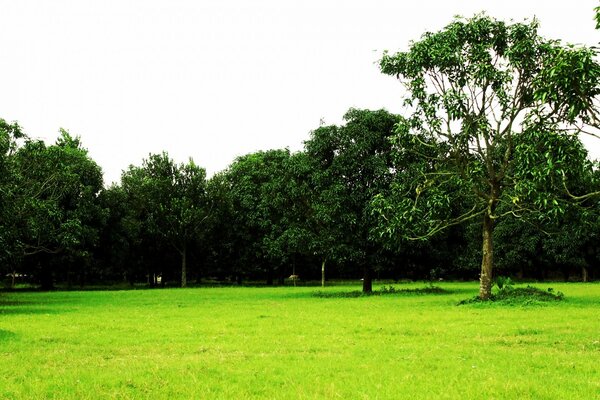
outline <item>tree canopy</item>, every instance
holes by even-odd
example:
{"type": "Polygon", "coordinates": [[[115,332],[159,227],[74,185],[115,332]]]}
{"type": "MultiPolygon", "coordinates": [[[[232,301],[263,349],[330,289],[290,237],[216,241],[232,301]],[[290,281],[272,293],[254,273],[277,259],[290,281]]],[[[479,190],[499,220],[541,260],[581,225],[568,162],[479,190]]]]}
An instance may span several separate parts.
{"type": "Polygon", "coordinates": [[[371,292],[373,278],[426,279],[442,278],[473,279],[480,276],[480,298],[489,298],[494,273],[541,279],[552,277],[594,279],[600,271],[600,252],[596,241],[599,224],[600,165],[589,158],[580,136],[599,134],[598,96],[600,92],[600,70],[595,49],[545,39],[538,34],[539,22],[506,23],[482,14],[467,19],[457,18],[439,32],[428,32],[401,52],[383,54],[379,69],[404,84],[405,115],[394,115],[385,110],[349,109],[342,124],[315,126],[300,151],[273,148],[239,156],[224,170],[208,178],[204,169],[192,160],[178,164],[165,152],[151,155],[124,171],[119,183],[103,188],[102,171],[77,137],[62,129],[52,145],[26,136],[18,123],[0,119],[0,270],[13,286],[20,279],[49,289],[58,284],[117,283],[184,286],[205,280],[221,282],[263,281],[284,284],[289,277],[324,281],[326,277],[363,279],[363,292],[371,292]]]}
{"type": "Polygon", "coordinates": [[[398,126],[395,151],[401,155],[397,169],[402,176],[396,186],[396,195],[379,197],[374,204],[381,216],[384,233],[422,239],[450,226],[475,218],[481,218],[483,235],[480,297],[488,298],[491,293],[493,258],[493,231],[495,223],[505,216],[542,219],[563,214],[568,207],[566,203],[584,201],[590,194],[575,191],[575,182],[583,169],[588,172],[593,168],[577,135],[595,132],[598,121],[595,103],[600,89],[600,69],[593,49],[564,45],[559,42],[542,38],[538,33],[538,21],[508,24],[483,15],[468,19],[458,18],[440,32],[424,34],[420,40],[411,44],[408,51],[384,55],[380,63],[382,73],[397,76],[408,92],[406,103],[412,110],[412,115],[405,123],[398,126]],[[450,205],[458,200],[467,206],[464,213],[455,214],[450,205]],[[404,168],[412,168],[410,178],[402,173],[404,168]]]}

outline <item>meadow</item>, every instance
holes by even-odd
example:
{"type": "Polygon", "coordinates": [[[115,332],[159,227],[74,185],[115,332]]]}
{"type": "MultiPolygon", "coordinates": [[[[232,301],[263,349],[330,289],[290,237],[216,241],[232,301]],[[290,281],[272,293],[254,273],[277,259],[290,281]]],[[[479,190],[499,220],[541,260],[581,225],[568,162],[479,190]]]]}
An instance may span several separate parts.
{"type": "MultiPolygon", "coordinates": [[[[234,287],[111,291],[11,292],[0,293],[0,398],[5,399],[447,399],[600,399],[600,284],[548,283],[534,285],[564,292],[564,301],[527,305],[478,304],[456,305],[461,300],[477,295],[477,283],[442,283],[438,285],[448,292],[440,294],[401,293],[364,297],[316,297],[317,287],[234,287]]],[[[359,284],[324,288],[326,293],[346,292],[359,289],[359,284]]],[[[399,288],[420,288],[423,283],[393,285],[399,288]]]]}

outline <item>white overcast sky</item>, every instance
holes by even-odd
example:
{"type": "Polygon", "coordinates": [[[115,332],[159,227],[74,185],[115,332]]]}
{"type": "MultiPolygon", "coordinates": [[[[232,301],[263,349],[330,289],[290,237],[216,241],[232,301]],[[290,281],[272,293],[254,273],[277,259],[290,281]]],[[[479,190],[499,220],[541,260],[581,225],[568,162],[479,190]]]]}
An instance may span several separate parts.
{"type": "Polygon", "coordinates": [[[253,151],[287,147],[297,151],[323,118],[326,123],[339,123],[348,107],[383,109],[401,113],[400,84],[379,72],[376,63],[384,50],[403,50],[424,32],[439,30],[451,21],[454,15],[470,16],[482,11],[500,19],[520,21],[535,16],[540,20],[542,35],[572,43],[594,45],[600,42],[600,33],[594,29],[593,12],[597,0],[557,1],[522,0],[482,1],[318,0],[142,0],[138,1],[116,0],[93,1],[79,0],[0,0],[0,118],[19,122],[30,136],[54,142],[61,127],[80,137],[93,158],[102,166],[107,183],[118,181],[122,170],[133,164],[139,165],[148,154],[165,151],[179,163],[191,157],[211,174],[226,168],[236,157],[253,151]]]}

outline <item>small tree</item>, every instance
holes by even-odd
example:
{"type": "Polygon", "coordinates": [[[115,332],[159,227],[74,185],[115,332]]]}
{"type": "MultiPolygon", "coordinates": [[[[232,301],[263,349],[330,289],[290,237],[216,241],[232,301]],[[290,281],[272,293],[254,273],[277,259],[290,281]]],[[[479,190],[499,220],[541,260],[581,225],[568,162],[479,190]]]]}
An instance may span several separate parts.
{"type": "Polygon", "coordinates": [[[403,164],[396,165],[399,182],[395,195],[378,197],[373,206],[381,217],[383,233],[390,235],[398,234],[413,239],[424,239],[447,227],[475,218],[482,219],[482,256],[479,297],[485,299],[491,296],[493,260],[493,233],[495,222],[507,215],[539,221],[564,213],[568,202],[583,201],[591,195],[570,191],[569,186],[580,174],[581,169],[592,169],[578,136],[599,124],[595,100],[600,91],[600,69],[592,49],[565,45],[539,37],[537,22],[507,24],[481,14],[470,19],[456,19],[440,32],[424,34],[420,41],[412,43],[408,51],[384,55],[380,63],[382,72],[399,78],[408,92],[406,103],[413,111],[412,117],[397,129],[396,152],[403,164]],[[450,204],[460,199],[467,211],[457,214],[450,213],[450,204]]]}

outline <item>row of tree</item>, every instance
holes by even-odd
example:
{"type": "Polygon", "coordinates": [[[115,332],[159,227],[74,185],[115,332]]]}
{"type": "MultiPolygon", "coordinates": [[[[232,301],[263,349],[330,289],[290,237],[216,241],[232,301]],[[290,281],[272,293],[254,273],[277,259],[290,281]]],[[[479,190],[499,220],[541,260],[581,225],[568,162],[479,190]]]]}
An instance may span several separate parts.
{"type": "Polygon", "coordinates": [[[599,273],[598,170],[578,138],[581,133],[595,133],[597,122],[596,96],[600,93],[600,70],[592,50],[546,40],[537,35],[537,23],[506,24],[485,16],[456,20],[439,33],[427,33],[407,51],[382,57],[381,71],[397,77],[406,85],[408,114],[406,118],[386,112],[350,109],[342,126],[321,126],[311,132],[302,152],[293,153],[285,149],[263,151],[239,157],[224,171],[208,179],[204,170],[192,161],[178,165],[165,153],[151,155],[138,166],[130,166],[123,174],[120,184],[103,189],[101,170],[76,138],[63,130],[53,146],[26,137],[17,124],[0,120],[0,266],[10,281],[26,277],[50,289],[56,281],[77,284],[120,281],[157,283],[177,282],[182,286],[208,278],[235,281],[263,279],[270,284],[296,274],[308,279],[322,279],[326,268],[329,277],[363,278],[363,291],[371,291],[373,277],[404,278],[481,278],[480,297],[490,296],[494,262],[499,273],[541,278],[558,273],[589,279],[599,273]]]}

